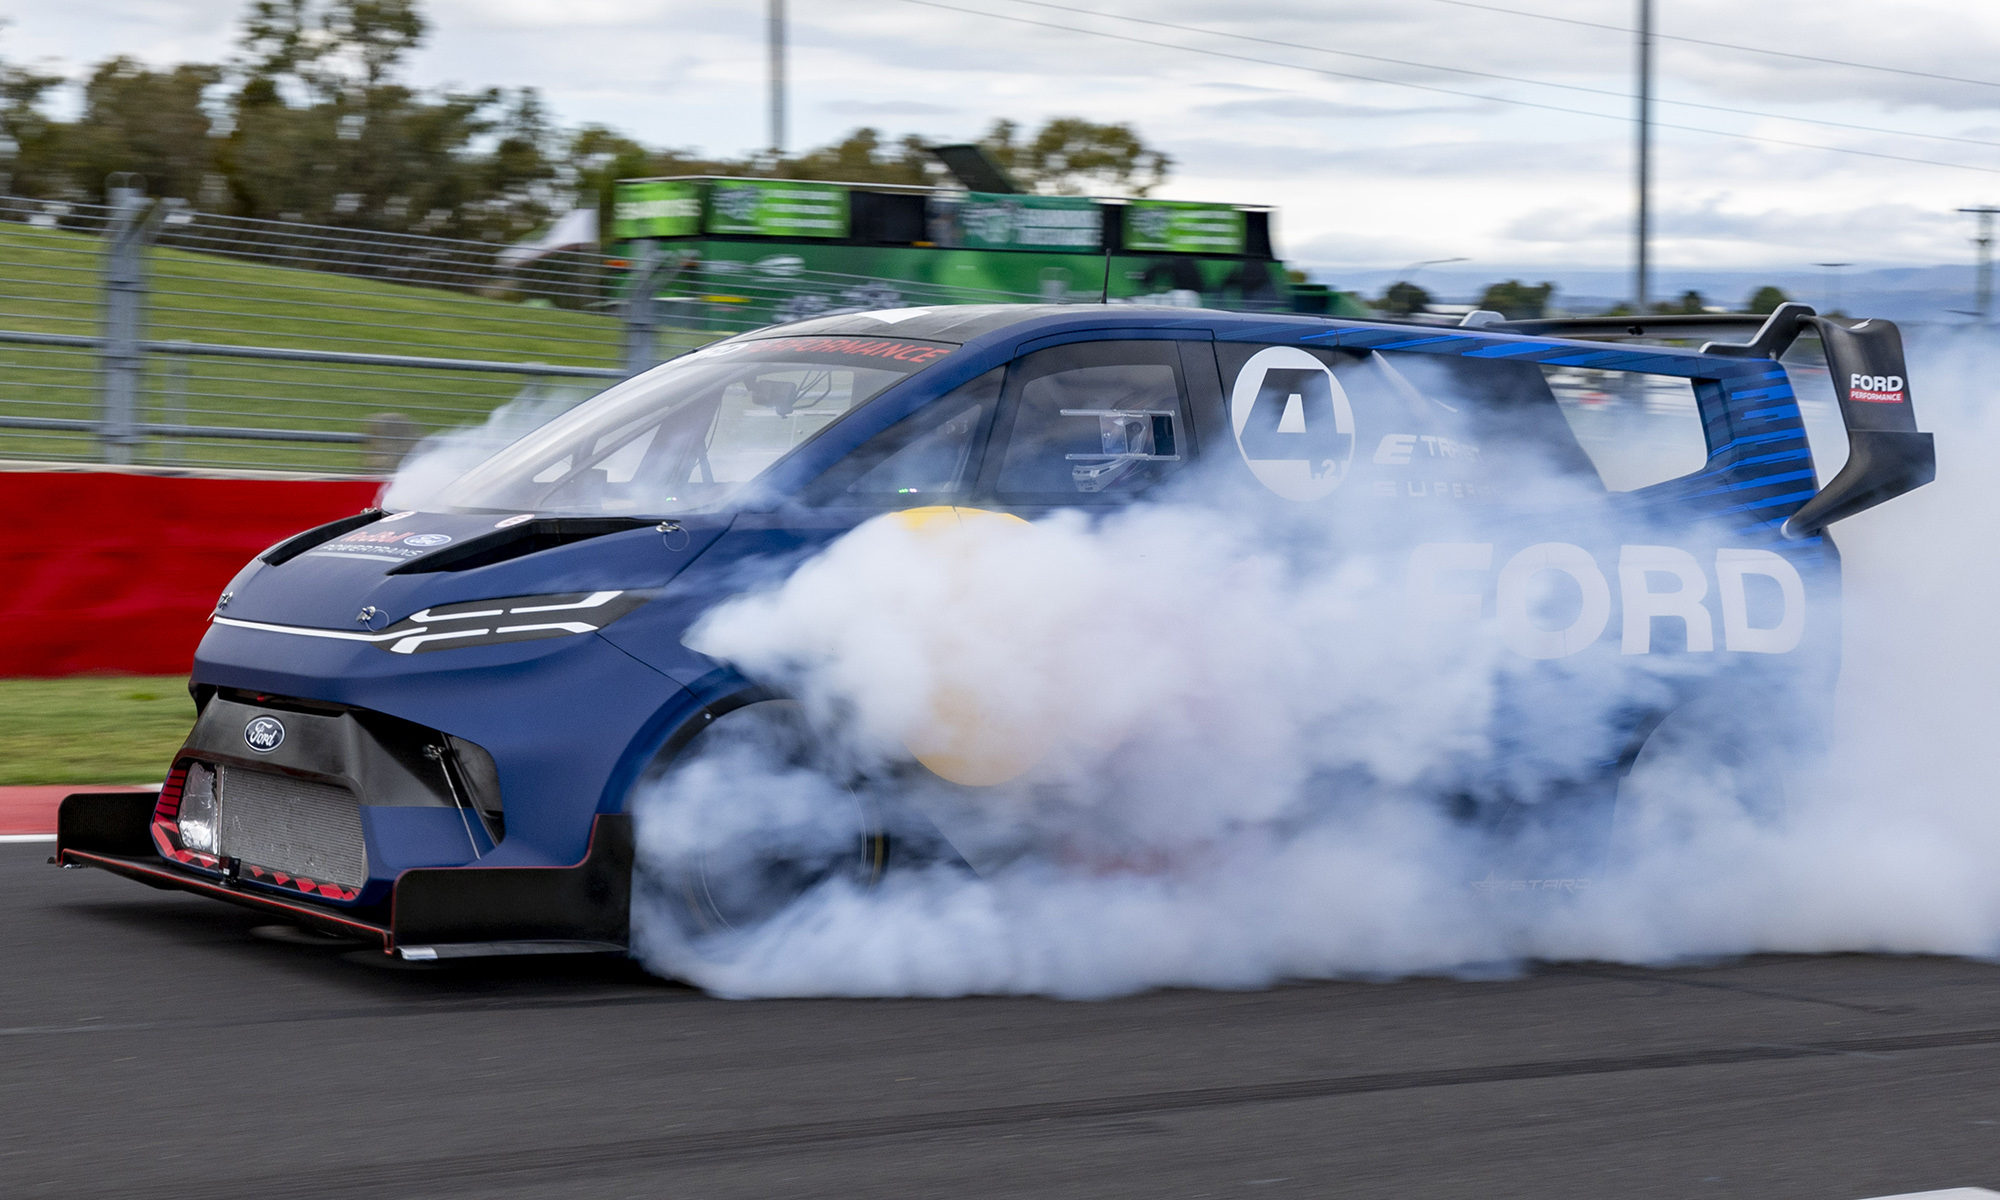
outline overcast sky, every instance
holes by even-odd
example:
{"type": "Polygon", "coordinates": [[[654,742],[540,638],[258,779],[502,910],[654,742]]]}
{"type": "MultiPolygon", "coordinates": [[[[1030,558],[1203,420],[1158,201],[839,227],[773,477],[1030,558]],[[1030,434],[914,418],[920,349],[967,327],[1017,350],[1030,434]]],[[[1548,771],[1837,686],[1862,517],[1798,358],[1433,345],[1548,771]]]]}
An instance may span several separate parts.
{"type": "MultiPolygon", "coordinates": [[[[998,116],[1030,123],[1059,113],[1132,123],[1179,164],[1164,196],[1277,204],[1282,253],[1359,282],[1424,259],[1464,256],[1495,270],[1620,265],[1630,260],[1632,40],[1633,0],[1491,0],[1486,9],[1443,0],[936,0],[958,12],[912,0],[792,0],[792,148],[822,143],[860,124],[948,139],[974,137],[998,116]],[[1022,24],[1023,20],[1114,33],[1160,46],[1022,24]],[[1200,28],[1188,33],[1119,16],[1200,28]]],[[[2000,200],[2000,7],[1959,0],[1762,0],[1658,0],[1657,83],[1660,122],[1771,140],[1661,129],[1656,152],[1657,259],[1686,269],[1791,268],[1832,259],[1866,265],[1968,262],[1971,221],[1953,210],[2000,200]],[[1963,83],[1670,40],[1677,36],[1993,83],[1963,83]]],[[[432,35],[413,66],[421,85],[536,86],[565,123],[610,123],[648,143],[741,154],[765,141],[765,0],[429,0],[432,35]]],[[[13,61],[53,60],[69,73],[116,53],[160,63],[225,58],[243,5],[230,0],[0,0],[0,54],[13,61]]]]}

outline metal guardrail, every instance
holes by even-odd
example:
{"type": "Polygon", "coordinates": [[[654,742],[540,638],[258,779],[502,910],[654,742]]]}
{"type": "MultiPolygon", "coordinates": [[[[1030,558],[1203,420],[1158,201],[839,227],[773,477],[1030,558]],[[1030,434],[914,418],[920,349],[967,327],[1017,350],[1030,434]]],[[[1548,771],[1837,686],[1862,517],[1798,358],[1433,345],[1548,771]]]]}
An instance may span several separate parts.
{"type": "Polygon", "coordinates": [[[552,412],[657,361],[713,339],[716,333],[648,329],[642,344],[618,289],[623,276],[596,254],[568,252],[522,263],[494,244],[214,216],[114,186],[107,206],[0,197],[0,459],[381,475],[430,431],[477,423],[502,404],[525,399],[552,412]]]}
{"type": "MultiPolygon", "coordinates": [[[[621,369],[581,367],[542,363],[428,357],[165,341],[139,341],[131,344],[141,352],[245,359],[456,370],[534,376],[609,379],[626,379],[630,373],[621,369]]],[[[74,335],[39,334],[0,330],[0,343],[101,349],[110,344],[108,339],[74,335]]]]}
{"type": "MultiPolygon", "coordinates": [[[[449,370],[547,377],[617,380],[627,377],[625,370],[529,363],[253,347],[177,342],[141,342],[131,343],[139,352],[242,359],[449,370]]],[[[330,444],[365,445],[372,439],[367,433],[303,430],[262,427],[145,423],[131,423],[128,430],[137,436],[330,444]]],[[[0,415],[0,429],[100,433],[105,422],[99,420],[25,417],[0,415]]],[[[109,339],[75,335],[26,333],[0,330],[0,343],[103,350],[109,339]]]]}

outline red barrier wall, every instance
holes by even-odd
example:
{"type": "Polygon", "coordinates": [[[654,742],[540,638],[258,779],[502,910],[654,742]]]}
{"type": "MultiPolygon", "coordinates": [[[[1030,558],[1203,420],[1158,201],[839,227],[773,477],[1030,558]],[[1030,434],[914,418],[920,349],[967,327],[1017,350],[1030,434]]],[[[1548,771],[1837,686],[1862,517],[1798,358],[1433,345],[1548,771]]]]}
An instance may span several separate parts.
{"type": "Polygon", "coordinates": [[[187,672],[215,600],[234,574],[257,553],[292,533],[362,510],[372,503],[381,484],[373,481],[315,481],[182,478],[106,472],[0,472],[0,628],[0,676],[57,676],[93,671],[168,674],[187,672]]]}

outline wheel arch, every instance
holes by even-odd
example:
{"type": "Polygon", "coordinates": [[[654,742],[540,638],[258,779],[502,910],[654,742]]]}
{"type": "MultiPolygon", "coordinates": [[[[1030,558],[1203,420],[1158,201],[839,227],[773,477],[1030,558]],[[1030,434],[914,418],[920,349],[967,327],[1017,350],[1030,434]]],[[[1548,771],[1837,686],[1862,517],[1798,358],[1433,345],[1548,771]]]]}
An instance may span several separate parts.
{"type": "Polygon", "coordinates": [[[783,692],[752,681],[732,668],[722,667],[682,688],[671,700],[661,706],[630,742],[605,786],[598,808],[599,813],[627,813],[631,794],[654,766],[672,761],[686,746],[715,720],[729,712],[760,701],[786,698],[783,692]]]}

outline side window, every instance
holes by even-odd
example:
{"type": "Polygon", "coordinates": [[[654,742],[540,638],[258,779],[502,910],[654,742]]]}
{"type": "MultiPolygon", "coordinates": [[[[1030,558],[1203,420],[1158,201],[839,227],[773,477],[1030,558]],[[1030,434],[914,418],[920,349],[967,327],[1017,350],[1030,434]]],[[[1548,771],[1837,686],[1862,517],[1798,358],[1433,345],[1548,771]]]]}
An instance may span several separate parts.
{"type": "Polygon", "coordinates": [[[1636,490],[1701,470],[1708,456],[1703,422],[1691,381],[1685,378],[1543,366],[1545,376],[1578,443],[1589,456],[1608,491],[1636,490]]]}
{"type": "Polygon", "coordinates": [[[978,464],[978,451],[996,409],[1006,369],[997,368],[961,386],[873,438],[833,468],[813,492],[815,503],[825,506],[920,503],[923,497],[953,496],[970,490],[978,464]]]}
{"type": "Polygon", "coordinates": [[[1439,428],[1474,449],[1478,474],[1498,499],[1534,495],[1543,483],[1558,478],[1592,493],[1603,488],[1594,466],[1565,418],[1541,367],[1528,363],[1448,355],[1382,354],[1382,362],[1425,399],[1439,428]]]}
{"type": "Polygon", "coordinates": [[[1417,353],[1374,353],[1319,347],[1225,343],[1216,347],[1225,382],[1233,447],[1245,473],[1268,492],[1297,503],[1382,503],[1442,512],[1440,506],[1480,505],[1533,494],[1551,475],[1579,479],[1592,489],[1599,487],[1591,462],[1572,436],[1537,366],[1417,353]]]}
{"type": "Polygon", "coordinates": [[[1009,420],[993,490],[1003,498],[1029,503],[1070,503],[1128,495],[1152,485],[1188,461],[1186,391],[1177,346],[1171,341],[1107,341],[1073,344],[1036,352],[1016,361],[1008,386],[1009,420]]]}

